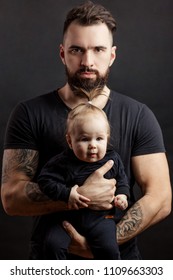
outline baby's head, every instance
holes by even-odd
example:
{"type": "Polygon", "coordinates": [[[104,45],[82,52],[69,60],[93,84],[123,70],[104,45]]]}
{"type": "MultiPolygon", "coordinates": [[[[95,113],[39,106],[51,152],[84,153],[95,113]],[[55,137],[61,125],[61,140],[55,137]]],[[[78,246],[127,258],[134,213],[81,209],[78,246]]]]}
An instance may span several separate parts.
{"type": "Polygon", "coordinates": [[[95,162],[102,159],[105,156],[110,135],[110,126],[106,115],[103,110],[100,109],[89,102],[87,103],[83,103],[79,105],[72,110],[70,112],[67,119],[67,129],[66,138],[69,146],[73,151],[77,158],[83,161],[90,162],[95,162]]]}

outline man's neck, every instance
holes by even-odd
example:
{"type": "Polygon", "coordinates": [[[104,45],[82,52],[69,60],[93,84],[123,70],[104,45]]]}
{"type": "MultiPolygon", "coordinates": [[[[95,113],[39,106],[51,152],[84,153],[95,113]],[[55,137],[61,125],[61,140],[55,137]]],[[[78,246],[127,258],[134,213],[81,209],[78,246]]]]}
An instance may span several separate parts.
{"type": "MultiPolygon", "coordinates": [[[[87,97],[83,96],[76,95],[71,89],[68,83],[66,83],[66,85],[58,90],[58,93],[63,102],[67,105],[66,106],[72,109],[78,105],[80,104],[88,101],[87,97]]],[[[106,86],[105,86],[98,96],[95,97],[92,101],[93,104],[101,109],[103,109],[105,106],[108,100],[110,93],[110,89],[106,86]]]]}

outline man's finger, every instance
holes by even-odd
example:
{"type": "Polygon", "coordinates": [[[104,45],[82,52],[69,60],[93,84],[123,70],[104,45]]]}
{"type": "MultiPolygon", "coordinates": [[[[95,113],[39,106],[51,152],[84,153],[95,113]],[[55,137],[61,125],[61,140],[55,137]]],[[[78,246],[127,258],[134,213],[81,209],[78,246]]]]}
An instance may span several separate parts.
{"type": "Polygon", "coordinates": [[[65,221],[63,221],[63,226],[66,231],[70,236],[72,239],[76,239],[76,238],[79,234],[75,229],[69,222],[65,221]]]}
{"type": "Polygon", "coordinates": [[[95,173],[97,173],[102,176],[104,176],[112,167],[114,163],[114,161],[112,160],[107,161],[102,167],[101,167],[96,170],[95,173]]]}
{"type": "Polygon", "coordinates": [[[92,254],[91,250],[90,250],[85,237],[79,234],[75,229],[69,222],[65,221],[63,223],[64,230],[65,229],[72,239],[72,242],[69,247],[69,252],[71,252],[73,254],[81,256],[85,258],[93,258],[93,254],[92,254]]]}

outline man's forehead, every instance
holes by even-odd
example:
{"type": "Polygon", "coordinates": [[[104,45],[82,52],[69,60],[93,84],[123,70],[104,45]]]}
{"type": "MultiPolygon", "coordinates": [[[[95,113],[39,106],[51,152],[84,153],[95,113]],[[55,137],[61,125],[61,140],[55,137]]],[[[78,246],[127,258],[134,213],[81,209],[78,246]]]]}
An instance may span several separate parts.
{"type": "Polygon", "coordinates": [[[104,23],[95,24],[87,26],[84,26],[74,22],[72,23],[71,23],[64,36],[64,41],[69,41],[73,42],[74,45],[79,45],[79,46],[85,42],[86,41],[90,40],[90,42],[94,42],[94,46],[104,45],[104,44],[110,42],[108,41],[112,40],[112,35],[106,24],[104,23]]]}
{"type": "Polygon", "coordinates": [[[96,44],[92,45],[90,44],[86,46],[84,44],[81,44],[77,45],[69,45],[68,49],[70,50],[71,48],[71,50],[75,49],[79,49],[83,51],[87,50],[100,49],[104,50],[105,49],[106,51],[107,47],[104,45],[94,45],[96,44]]]}

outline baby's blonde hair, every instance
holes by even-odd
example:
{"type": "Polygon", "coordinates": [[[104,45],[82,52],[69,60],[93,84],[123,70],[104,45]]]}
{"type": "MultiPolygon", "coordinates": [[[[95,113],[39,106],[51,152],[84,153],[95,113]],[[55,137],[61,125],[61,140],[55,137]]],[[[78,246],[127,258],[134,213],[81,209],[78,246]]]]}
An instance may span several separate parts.
{"type": "Polygon", "coordinates": [[[67,131],[66,129],[67,134],[70,134],[73,130],[74,127],[78,120],[86,119],[88,114],[93,114],[93,118],[94,117],[97,115],[102,116],[104,119],[107,125],[107,134],[109,139],[110,137],[110,127],[108,119],[104,111],[101,109],[92,104],[90,100],[89,102],[80,104],[71,110],[68,115],[67,122],[67,131]]]}

